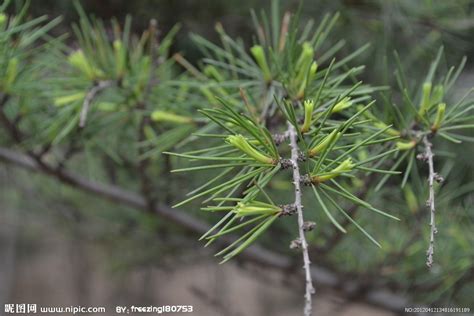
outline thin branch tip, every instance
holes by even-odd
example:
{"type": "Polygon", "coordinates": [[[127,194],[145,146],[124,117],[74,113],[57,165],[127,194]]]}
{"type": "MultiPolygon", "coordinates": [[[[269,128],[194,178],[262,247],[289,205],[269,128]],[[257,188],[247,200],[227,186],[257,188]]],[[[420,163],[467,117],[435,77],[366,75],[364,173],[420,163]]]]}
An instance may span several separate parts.
{"type": "Polygon", "coordinates": [[[99,81],[99,82],[93,85],[89,90],[86,95],[83,102],[81,112],[80,114],[79,125],[80,128],[84,128],[86,123],[88,113],[91,105],[94,100],[100,92],[111,86],[112,86],[113,82],[111,81],[99,81]]]}

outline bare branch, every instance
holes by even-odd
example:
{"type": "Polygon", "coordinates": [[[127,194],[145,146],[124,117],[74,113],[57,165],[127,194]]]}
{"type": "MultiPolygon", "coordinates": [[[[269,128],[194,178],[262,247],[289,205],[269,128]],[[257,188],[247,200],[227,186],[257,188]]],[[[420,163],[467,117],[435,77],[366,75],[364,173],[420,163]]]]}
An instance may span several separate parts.
{"type": "Polygon", "coordinates": [[[288,121],[288,133],[290,141],[291,153],[291,159],[293,167],[293,181],[295,189],[295,201],[294,203],[297,211],[298,217],[299,238],[301,245],[301,249],[303,253],[303,267],[305,271],[306,286],[305,297],[304,315],[308,316],[312,315],[312,296],[315,292],[312,281],[310,262],[308,250],[308,244],[305,235],[305,223],[303,213],[303,208],[301,200],[301,189],[300,187],[301,177],[298,164],[299,152],[299,148],[297,144],[297,135],[294,126],[288,121]]]}
{"type": "Polygon", "coordinates": [[[434,166],[433,159],[434,155],[432,151],[432,144],[429,140],[427,135],[423,137],[423,142],[425,146],[424,158],[427,162],[429,167],[429,176],[428,180],[429,184],[429,197],[427,201],[427,204],[430,209],[430,237],[429,246],[427,252],[427,259],[426,263],[429,268],[431,268],[433,264],[434,248],[434,237],[437,231],[435,220],[435,207],[434,186],[434,182],[438,177],[434,170],[434,166]]]}
{"type": "Polygon", "coordinates": [[[22,142],[23,138],[23,136],[17,125],[10,121],[3,109],[3,108],[9,99],[10,98],[8,94],[2,94],[4,93],[0,94],[0,122],[10,136],[15,142],[20,143],[22,142]]]}
{"type": "Polygon", "coordinates": [[[93,85],[93,86],[88,92],[85,97],[82,105],[82,109],[80,115],[79,127],[84,128],[86,121],[88,112],[91,104],[97,95],[102,91],[111,86],[112,86],[113,82],[114,81],[99,81],[98,83],[93,85]]]}

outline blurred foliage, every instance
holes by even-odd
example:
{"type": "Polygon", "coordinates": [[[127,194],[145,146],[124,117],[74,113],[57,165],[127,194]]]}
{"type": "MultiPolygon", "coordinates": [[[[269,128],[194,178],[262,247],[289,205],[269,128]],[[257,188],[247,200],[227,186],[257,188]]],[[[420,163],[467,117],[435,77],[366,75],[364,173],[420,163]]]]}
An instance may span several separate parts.
{"type": "MultiPolygon", "coordinates": [[[[372,42],[371,53],[360,57],[370,61],[381,70],[385,62],[384,57],[396,48],[410,67],[417,67],[419,62],[433,57],[434,50],[442,44],[446,47],[447,56],[456,60],[465,55],[473,55],[474,47],[470,35],[474,28],[474,5],[472,0],[439,1],[425,0],[420,1],[400,0],[394,1],[372,0],[350,0],[320,1],[308,0],[303,2],[302,19],[321,17],[328,13],[339,12],[341,16],[336,31],[337,38],[346,42],[344,53],[368,42],[372,42]]],[[[106,20],[115,17],[122,22],[127,14],[134,16],[133,29],[139,31],[146,27],[151,18],[157,19],[160,29],[167,33],[177,22],[183,25],[175,43],[175,50],[186,52],[188,59],[195,61],[199,56],[199,51],[189,42],[188,32],[194,32],[213,40],[217,40],[217,34],[213,32],[215,23],[220,22],[231,36],[240,36],[246,41],[251,40],[252,23],[249,11],[253,8],[257,13],[263,10],[268,10],[271,1],[246,0],[242,1],[218,1],[208,0],[199,2],[188,0],[181,1],[163,0],[158,1],[148,0],[141,1],[109,0],[100,1],[84,0],[80,2],[86,11],[106,20]]],[[[53,16],[63,15],[65,19],[64,27],[78,19],[72,1],[45,0],[32,3],[31,14],[35,16],[46,14],[53,16]]],[[[281,0],[282,7],[295,12],[301,3],[296,0],[281,0]]],[[[381,76],[381,72],[374,71],[365,75],[372,76],[381,76]]]]}

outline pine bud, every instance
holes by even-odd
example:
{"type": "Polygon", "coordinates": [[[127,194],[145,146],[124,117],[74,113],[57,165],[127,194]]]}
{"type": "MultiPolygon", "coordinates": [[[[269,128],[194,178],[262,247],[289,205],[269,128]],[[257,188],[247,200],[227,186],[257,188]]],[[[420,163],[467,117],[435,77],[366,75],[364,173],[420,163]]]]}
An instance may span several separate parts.
{"type": "Polygon", "coordinates": [[[400,132],[397,130],[393,128],[388,128],[387,130],[388,125],[381,121],[378,121],[374,123],[374,126],[380,129],[385,129],[387,129],[385,131],[384,133],[391,136],[400,136],[400,132]]]}
{"type": "Polygon", "coordinates": [[[116,75],[120,78],[123,77],[125,69],[126,63],[126,52],[124,48],[121,40],[115,40],[113,43],[114,52],[115,56],[116,71],[116,75]]]}
{"type": "Polygon", "coordinates": [[[203,95],[207,98],[208,102],[212,105],[217,105],[218,103],[217,99],[208,87],[202,86],[204,87],[200,87],[200,90],[203,95]]]}
{"type": "Polygon", "coordinates": [[[296,67],[298,70],[303,68],[307,68],[313,60],[314,54],[314,50],[310,43],[305,41],[302,45],[302,50],[296,65],[296,67]]]}
{"type": "Polygon", "coordinates": [[[397,141],[396,143],[396,147],[401,151],[409,150],[415,147],[416,145],[416,141],[414,140],[410,140],[412,141],[397,141]]]}
{"type": "Polygon", "coordinates": [[[104,76],[103,72],[100,70],[92,66],[87,59],[82,50],[78,50],[70,54],[68,58],[68,62],[74,67],[79,70],[84,74],[85,74],[88,79],[93,80],[104,76]]]}
{"type": "Polygon", "coordinates": [[[218,82],[223,82],[225,79],[221,74],[215,67],[211,65],[207,65],[203,70],[203,72],[206,76],[214,79],[218,82]]]}
{"type": "Polygon", "coordinates": [[[281,212],[281,208],[270,204],[254,201],[245,203],[239,202],[235,208],[234,211],[237,217],[251,216],[260,215],[274,215],[281,212]]]}
{"type": "Polygon", "coordinates": [[[84,92],[80,92],[56,98],[54,100],[54,105],[59,107],[64,105],[72,103],[79,100],[81,101],[81,103],[85,96],[85,93],[84,92]]]}
{"type": "Polygon", "coordinates": [[[109,102],[103,101],[104,102],[99,102],[96,104],[96,108],[101,111],[106,112],[113,112],[117,110],[117,104],[113,102],[109,102]]]}
{"type": "Polygon", "coordinates": [[[310,81],[313,80],[317,72],[318,66],[317,62],[315,61],[311,64],[309,78],[310,81]]]}
{"type": "Polygon", "coordinates": [[[304,133],[308,132],[312,124],[312,118],[314,107],[314,101],[310,100],[305,100],[303,106],[304,104],[304,122],[301,128],[301,132],[304,133]]]}
{"type": "Polygon", "coordinates": [[[262,71],[264,79],[267,83],[272,81],[272,75],[266,59],[265,53],[263,48],[259,45],[255,45],[250,49],[252,54],[254,57],[258,65],[262,71]]]}
{"type": "Polygon", "coordinates": [[[146,139],[151,140],[156,139],[158,137],[155,132],[153,128],[149,125],[145,125],[143,131],[146,138],[146,139]]]}
{"type": "Polygon", "coordinates": [[[351,158],[347,158],[347,159],[343,161],[340,165],[331,171],[331,172],[335,172],[339,173],[348,172],[352,171],[352,170],[355,166],[355,164],[353,163],[351,158]]]}
{"type": "Polygon", "coordinates": [[[430,99],[432,86],[433,85],[429,82],[423,84],[422,93],[422,97],[420,105],[419,114],[420,116],[424,116],[429,108],[431,100],[430,102],[430,99]]]}
{"type": "Polygon", "coordinates": [[[7,16],[3,13],[0,13],[0,30],[3,30],[3,26],[4,26],[7,20],[7,16]]]}
{"type": "Polygon", "coordinates": [[[134,89],[135,93],[139,95],[143,92],[149,81],[151,76],[152,62],[150,56],[143,56],[138,62],[138,63],[137,67],[138,71],[136,82],[134,89]]]}
{"type": "Polygon", "coordinates": [[[348,158],[341,163],[337,167],[330,171],[327,175],[313,176],[311,178],[312,183],[320,183],[334,178],[344,173],[346,173],[352,171],[355,166],[355,164],[353,163],[351,158],[348,158]]]}
{"type": "Polygon", "coordinates": [[[316,72],[317,68],[317,63],[313,62],[314,54],[314,50],[309,42],[305,42],[302,46],[302,51],[298,60],[296,64],[296,71],[297,71],[294,84],[296,89],[298,89],[297,94],[297,98],[302,98],[308,82],[308,77],[313,77],[316,72]]]}
{"type": "Polygon", "coordinates": [[[227,137],[227,142],[232,145],[236,147],[254,159],[260,162],[268,164],[275,164],[275,160],[272,158],[260,152],[255,148],[251,145],[245,137],[241,135],[232,135],[227,137]]]}
{"type": "Polygon", "coordinates": [[[14,57],[9,60],[6,71],[4,83],[4,90],[8,92],[15,81],[17,77],[18,73],[18,58],[14,57]]]}
{"type": "Polygon", "coordinates": [[[303,78],[300,84],[300,86],[297,93],[297,99],[300,99],[304,97],[304,94],[309,81],[310,83],[313,79],[316,73],[317,69],[318,66],[316,62],[313,62],[309,70],[309,74],[306,74],[303,78]]]}
{"type": "Polygon", "coordinates": [[[340,112],[345,109],[351,107],[353,103],[350,98],[351,97],[345,97],[345,98],[337,103],[333,108],[331,113],[336,113],[340,112]]]}
{"type": "Polygon", "coordinates": [[[337,132],[337,128],[328,135],[317,145],[311,149],[309,150],[308,155],[309,157],[313,157],[315,156],[324,150],[331,144],[336,141],[341,136],[341,132],[337,132]]]}
{"type": "Polygon", "coordinates": [[[444,103],[440,103],[439,105],[438,103],[437,113],[433,124],[431,128],[432,132],[435,132],[440,128],[444,118],[446,108],[446,104],[444,103]]]}
{"type": "Polygon", "coordinates": [[[442,101],[442,100],[444,96],[444,89],[443,85],[436,85],[433,90],[430,101],[430,106],[432,106],[442,101]]]}
{"type": "Polygon", "coordinates": [[[193,122],[192,118],[179,115],[170,112],[162,111],[157,110],[157,111],[152,112],[151,117],[152,120],[156,122],[167,122],[179,124],[184,124],[191,123],[193,122]]]}

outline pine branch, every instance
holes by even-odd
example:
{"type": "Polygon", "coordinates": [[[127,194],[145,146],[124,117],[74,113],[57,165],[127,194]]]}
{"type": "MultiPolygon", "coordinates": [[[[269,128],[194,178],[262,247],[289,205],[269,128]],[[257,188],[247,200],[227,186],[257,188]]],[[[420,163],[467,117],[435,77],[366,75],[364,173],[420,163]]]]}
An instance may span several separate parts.
{"type": "Polygon", "coordinates": [[[310,316],[312,313],[312,299],[311,297],[315,292],[312,281],[308,246],[305,235],[305,223],[303,213],[303,206],[301,200],[301,190],[300,186],[301,182],[301,177],[298,164],[299,150],[297,143],[297,134],[293,125],[288,121],[288,133],[290,141],[291,153],[291,160],[293,167],[293,181],[295,189],[295,203],[294,201],[298,216],[299,240],[301,244],[301,248],[303,253],[303,257],[306,282],[304,316],[310,316]]]}
{"type": "Polygon", "coordinates": [[[427,252],[427,259],[426,263],[429,268],[431,268],[433,264],[434,248],[434,241],[435,235],[437,231],[435,220],[435,206],[434,185],[434,181],[440,178],[438,174],[434,170],[434,166],[433,159],[434,155],[432,151],[432,144],[428,138],[428,136],[423,136],[423,142],[425,146],[425,151],[423,155],[423,159],[428,162],[429,170],[429,176],[428,180],[429,184],[429,197],[427,203],[430,209],[430,237],[429,246],[427,252]]]}

